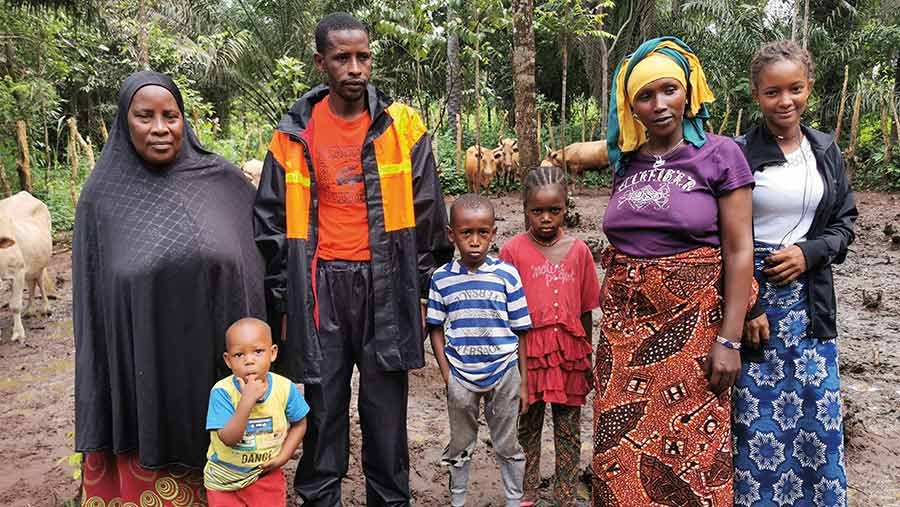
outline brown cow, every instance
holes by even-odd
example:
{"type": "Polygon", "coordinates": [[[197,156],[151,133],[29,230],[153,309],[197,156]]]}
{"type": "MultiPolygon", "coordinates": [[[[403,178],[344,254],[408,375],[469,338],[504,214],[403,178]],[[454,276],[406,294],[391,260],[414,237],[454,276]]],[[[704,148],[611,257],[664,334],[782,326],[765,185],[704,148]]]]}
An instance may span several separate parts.
{"type": "MultiPolygon", "coordinates": [[[[588,169],[598,169],[609,165],[609,161],[606,140],[582,142],[569,144],[565,149],[567,169],[571,175],[578,175],[588,169]]],[[[545,166],[549,165],[562,167],[562,154],[560,150],[556,150],[551,152],[541,165],[545,166]]]]}
{"type": "Polygon", "coordinates": [[[499,141],[498,147],[494,149],[496,159],[496,153],[500,153],[501,158],[497,168],[497,172],[501,182],[505,185],[509,185],[515,181],[520,177],[519,151],[516,139],[504,138],[499,141]]]}
{"type": "Polygon", "coordinates": [[[483,146],[481,148],[481,176],[480,181],[476,181],[478,170],[478,164],[476,155],[479,147],[473,146],[467,149],[465,160],[465,173],[469,191],[472,192],[479,192],[483,189],[488,189],[497,171],[497,167],[502,157],[502,153],[496,150],[490,150],[483,146]]]}

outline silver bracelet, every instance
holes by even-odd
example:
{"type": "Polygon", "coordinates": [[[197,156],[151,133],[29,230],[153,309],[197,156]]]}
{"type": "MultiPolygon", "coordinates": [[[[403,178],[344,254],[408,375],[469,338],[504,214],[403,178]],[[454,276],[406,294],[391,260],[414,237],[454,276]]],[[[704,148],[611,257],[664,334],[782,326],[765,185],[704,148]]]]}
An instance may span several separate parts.
{"type": "Polygon", "coordinates": [[[721,336],[717,336],[716,341],[721,344],[730,349],[735,350],[739,350],[741,347],[741,343],[732,341],[726,338],[721,336]]]}

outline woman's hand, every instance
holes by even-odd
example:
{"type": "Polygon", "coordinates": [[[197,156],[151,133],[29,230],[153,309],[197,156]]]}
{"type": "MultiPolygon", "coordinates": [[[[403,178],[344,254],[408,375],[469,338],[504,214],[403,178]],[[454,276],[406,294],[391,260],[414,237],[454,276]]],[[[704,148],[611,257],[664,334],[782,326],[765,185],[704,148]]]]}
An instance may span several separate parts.
{"type": "Polygon", "coordinates": [[[770,266],[762,271],[770,282],[777,286],[784,286],[792,282],[807,270],[805,255],[797,245],[792,245],[783,249],[776,251],[763,261],[770,266]]]}
{"type": "Polygon", "coordinates": [[[739,351],[728,348],[720,343],[716,342],[711,347],[706,363],[706,375],[712,390],[717,394],[732,386],[736,381],[741,370],[741,361],[739,351]]]}
{"type": "Polygon", "coordinates": [[[768,345],[770,334],[770,330],[767,315],[764,313],[757,317],[746,322],[744,326],[743,337],[743,343],[751,349],[757,350],[768,345]]]}

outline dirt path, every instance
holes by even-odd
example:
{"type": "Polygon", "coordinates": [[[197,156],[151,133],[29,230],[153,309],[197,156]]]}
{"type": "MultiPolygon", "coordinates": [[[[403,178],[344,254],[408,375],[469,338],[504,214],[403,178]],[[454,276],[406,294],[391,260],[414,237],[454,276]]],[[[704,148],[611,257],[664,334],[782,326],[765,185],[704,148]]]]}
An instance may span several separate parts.
{"type": "MultiPolygon", "coordinates": [[[[857,229],[858,236],[845,263],[835,269],[839,305],[840,361],[843,385],[849,500],[851,506],[900,506],[900,251],[890,250],[890,239],[882,231],[888,223],[900,230],[900,195],[865,193],[857,195],[861,214],[857,229]],[[882,296],[878,309],[867,309],[863,303],[863,294],[882,296]]],[[[14,507],[37,506],[60,507],[77,493],[78,485],[67,462],[73,443],[73,346],[71,312],[71,270],[70,251],[55,254],[53,269],[60,285],[60,298],[53,302],[54,315],[48,320],[31,318],[25,322],[29,338],[26,346],[8,343],[11,321],[7,308],[0,311],[0,359],[4,365],[0,380],[0,398],[7,400],[0,418],[0,426],[10,429],[0,437],[0,504],[14,507]]],[[[446,472],[437,464],[448,437],[444,392],[435,363],[429,355],[429,366],[410,375],[409,432],[412,489],[417,506],[446,506],[446,472]]],[[[486,442],[488,430],[484,427],[473,465],[470,506],[499,506],[503,504],[498,470],[486,442]]],[[[591,243],[602,242],[599,224],[608,199],[604,191],[584,191],[575,197],[582,223],[574,232],[591,243]]],[[[350,469],[344,488],[346,505],[364,505],[364,483],[359,460],[359,431],[354,423],[350,469]]],[[[498,244],[520,230],[522,221],[517,194],[496,199],[500,218],[498,244]]],[[[590,463],[591,415],[589,402],[582,414],[582,464],[590,463]]],[[[545,426],[542,477],[551,477],[554,469],[550,425],[545,426]]],[[[8,293],[2,293],[0,301],[7,301],[8,293]]],[[[287,476],[293,477],[293,462],[287,476]]],[[[354,408],[351,415],[355,423],[357,416],[354,408]]]]}

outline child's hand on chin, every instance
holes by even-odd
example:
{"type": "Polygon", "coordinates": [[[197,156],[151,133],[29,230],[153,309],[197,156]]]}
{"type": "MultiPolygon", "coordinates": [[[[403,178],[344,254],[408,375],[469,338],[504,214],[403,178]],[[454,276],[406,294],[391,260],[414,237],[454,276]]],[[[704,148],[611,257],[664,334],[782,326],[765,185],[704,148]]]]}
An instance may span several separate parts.
{"type": "Polygon", "coordinates": [[[242,397],[249,397],[254,400],[260,400],[266,393],[268,386],[266,377],[259,378],[254,374],[250,374],[245,381],[243,378],[239,377],[237,379],[240,389],[242,397]]]}

